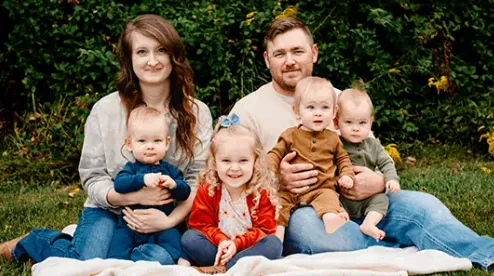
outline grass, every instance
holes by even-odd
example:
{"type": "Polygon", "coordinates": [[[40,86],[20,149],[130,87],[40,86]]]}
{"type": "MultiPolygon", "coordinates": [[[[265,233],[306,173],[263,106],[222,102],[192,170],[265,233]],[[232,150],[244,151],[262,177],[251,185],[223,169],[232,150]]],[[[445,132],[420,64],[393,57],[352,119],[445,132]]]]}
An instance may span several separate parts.
{"type": "MultiPolygon", "coordinates": [[[[432,194],[439,198],[452,212],[463,223],[481,235],[494,236],[494,223],[488,221],[494,217],[494,206],[493,202],[494,194],[494,160],[485,156],[475,156],[463,148],[444,146],[430,146],[423,148],[416,146],[407,150],[413,153],[417,160],[414,166],[404,165],[399,172],[403,189],[424,191],[432,194]],[[480,167],[486,167],[491,169],[493,173],[489,174],[482,171],[480,167]]],[[[81,191],[73,198],[69,198],[68,193],[76,186],[72,185],[63,185],[58,181],[50,181],[50,172],[44,169],[40,171],[42,175],[19,176],[12,175],[11,162],[0,159],[0,177],[3,181],[0,185],[0,241],[11,239],[29,231],[34,228],[44,228],[61,229],[68,224],[76,223],[86,195],[81,191]]],[[[0,275],[30,275],[30,267],[8,263],[0,260],[0,275]]],[[[475,268],[467,272],[440,273],[435,275],[489,275],[479,269],[475,268]]],[[[36,162],[23,166],[33,166],[34,169],[21,168],[26,171],[36,175],[36,162]]]]}

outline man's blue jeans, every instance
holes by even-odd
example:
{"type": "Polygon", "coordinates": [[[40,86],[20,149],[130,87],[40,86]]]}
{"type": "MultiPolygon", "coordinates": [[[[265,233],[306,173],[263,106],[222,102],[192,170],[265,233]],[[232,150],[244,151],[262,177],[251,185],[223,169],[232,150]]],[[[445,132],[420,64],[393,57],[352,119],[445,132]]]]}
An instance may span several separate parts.
{"type": "MultiPolygon", "coordinates": [[[[40,262],[49,257],[63,257],[84,260],[95,258],[106,258],[109,251],[110,245],[114,234],[118,216],[110,211],[99,208],[85,208],[80,215],[77,227],[73,237],[55,230],[45,229],[38,229],[34,230],[17,244],[12,251],[12,256],[13,260],[25,261],[30,258],[36,262],[40,262]]],[[[145,246],[136,248],[133,253],[140,255],[142,260],[162,261],[163,254],[158,250],[159,248],[145,246]]]]}
{"type": "Polygon", "coordinates": [[[448,208],[435,197],[426,193],[410,191],[402,191],[388,195],[390,204],[387,214],[377,226],[387,233],[384,240],[378,243],[372,238],[362,233],[359,228],[362,219],[347,222],[333,234],[327,234],[322,221],[316,214],[313,208],[299,208],[292,214],[285,234],[284,255],[296,253],[314,254],[323,252],[348,251],[362,249],[372,245],[381,245],[395,247],[415,246],[419,249],[436,249],[457,257],[464,257],[479,265],[485,270],[494,263],[494,238],[480,236],[457,220],[451,213],[448,208]]]}
{"type": "MultiPolygon", "coordinates": [[[[216,253],[217,255],[217,247],[212,244],[203,234],[195,230],[187,230],[182,237],[182,245],[184,250],[189,256],[191,260],[192,260],[200,266],[210,266],[214,264],[216,253]]],[[[281,257],[282,248],[283,246],[280,240],[275,235],[268,235],[260,240],[253,246],[236,253],[231,260],[227,262],[226,267],[228,269],[232,267],[240,258],[248,256],[263,256],[269,259],[277,259],[281,257]]]]}

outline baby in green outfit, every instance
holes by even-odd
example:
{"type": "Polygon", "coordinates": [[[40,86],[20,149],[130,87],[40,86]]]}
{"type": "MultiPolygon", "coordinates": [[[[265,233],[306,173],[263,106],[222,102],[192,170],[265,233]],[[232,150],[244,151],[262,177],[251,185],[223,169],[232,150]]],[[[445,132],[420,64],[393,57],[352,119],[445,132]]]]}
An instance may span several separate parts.
{"type": "MultiPolygon", "coordinates": [[[[387,155],[379,141],[372,137],[368,137],[370,132],[374,117],[373,112],[373,105],[370,98],[366,92],[356,89],[346,89],[339,95],[337,104],[339,108],[336,115],[335,122],[335,127],[340,130],[342,141],[353,165],[361,166],[365,166],[372,170],[378,170],[383,173],[385,179],[387,192],[397,192],[400,190],[399,179],[392,159],[387,155]]],[[[340,202],[352,218],[366,217],[360,227],[362,232],[378,240],[384,239],[385,233],[376,226],[386,214],[388,208],[389,202],[385,193],[381,193],[362,200],[351,200],[340,195],[340,202]]]]}

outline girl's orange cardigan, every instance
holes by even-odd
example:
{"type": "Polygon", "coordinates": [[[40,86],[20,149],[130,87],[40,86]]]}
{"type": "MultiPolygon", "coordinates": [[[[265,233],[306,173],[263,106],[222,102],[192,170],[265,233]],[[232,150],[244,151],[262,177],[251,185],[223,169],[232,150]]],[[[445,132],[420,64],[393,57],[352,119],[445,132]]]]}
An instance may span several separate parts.
{"type": "MultiPolygon", "coordinates": [[[[189,227],[202,233],[213,245],[218,246],[222,241],[230,239],[218,228],[219,220],[219,207],[221,196],[221,184],[215,188],[213,197],[208,195],[208,190],[209,184],[203,183],[198,188],[196,195],[188,221],[189,227]]],[[[259,240],[268,235],[275,233],[277,225],[275,218],[275,210],[269,199],[268,194],[266,190],[262,190],[259,205],[256,209],[253,217],[251,211],[254,204],[252,194],[248,195],[246,199],[253,226],[245,233],[236,236],[233,240],[237,248],[237,253],[252,246],[259,240]]]]}

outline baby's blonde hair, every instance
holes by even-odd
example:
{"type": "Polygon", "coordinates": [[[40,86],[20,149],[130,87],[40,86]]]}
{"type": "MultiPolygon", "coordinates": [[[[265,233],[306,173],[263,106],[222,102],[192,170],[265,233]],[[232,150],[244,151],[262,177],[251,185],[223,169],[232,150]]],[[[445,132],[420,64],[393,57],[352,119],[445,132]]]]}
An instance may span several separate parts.
{"type": "Polygon", "coordinates": [[[165,125],[165,129],[166,131],[165,135],[168,135],[168,124],[165,117],[161,112],[154,108],[145,106],[141,106],[132,110],[128,118],[127,123],[127,136],[131,137],[132,131],[132,127],[134,123],[142,123],[155,118],[162,118],[163,120],[163,124],[165,125]]]}
{"type": "Polygon", "coordinates": [[[247,195],[252,194],[254,198],[254,205],[251,211],[252,217],[256,220],[255,211],[259,204],[262,190],[266,190],[270,200],[276,211],[276,218],[278,217],[279,209],[279,201],[276,188],[278,185],[278,181],[274,174],[269,170],[266,161],[266,157],[260,139],[253,131],[246,127],[238,125],[234,125],[227,127],[221,127],[221,118],[215,128],[211,142],[205,168],[198,174],[197,181],[198,185],[205,183],[209,184],[208,191],[208,196],[213,196],[215,192],[220,186],[221,181],[216,168],[216,162],[215,155],[221,145],[221,140],[225,139],[235,139],[235,137],[246,136],[252,139],[254,155],[255,159],[252,178],[246,184],[246,189],[245,191],[247,195]]]}
{"type": "Polygon", "coordinates": [[[334,90],[333,86],[329,80],[323,78],[310,76],[303,79],[298,82],[295,89],[294,103],[293,104],[295,113],[299,114],[300,110],[300,104],[302,97],[306,95],[310,92],[317,91],[326,91],[330,94],[333,104],[333,108],[336,104],[336,94],[334,90]]]}
{"type": "Polygon", "coordinates": [[[337,118],[341,116],[342,112],[345,110],[348,103],[352,103],[356,106],[360,106],[363,104],[368,106],[369,110],[369,114],[372,119],[374,116],[374,110],[372,102],[368,94],[364,90],[356,88],[350,88],[342,91],[338,97],[338,101],[337,103],[339,107],[336,116],[337,118]]]}

